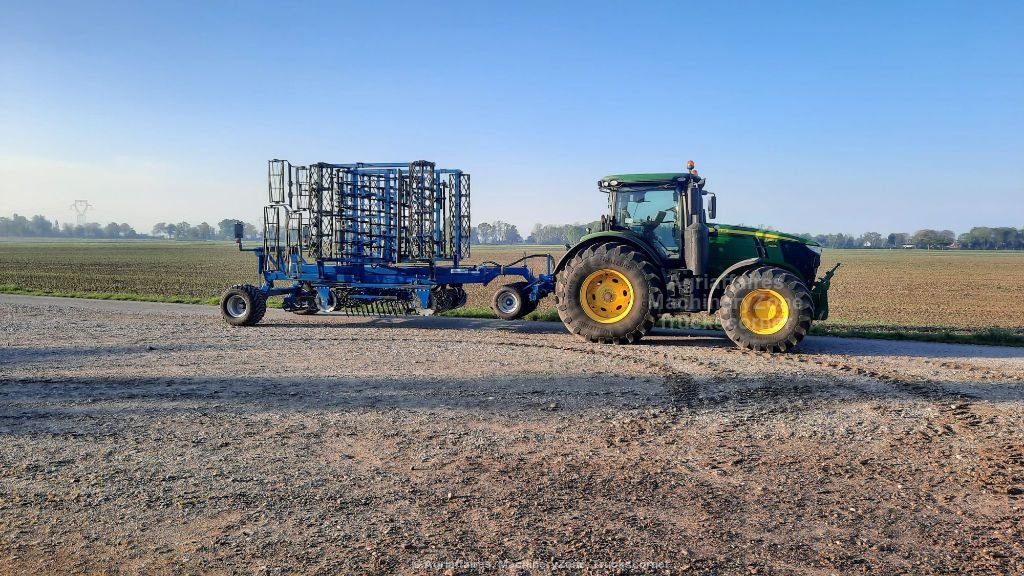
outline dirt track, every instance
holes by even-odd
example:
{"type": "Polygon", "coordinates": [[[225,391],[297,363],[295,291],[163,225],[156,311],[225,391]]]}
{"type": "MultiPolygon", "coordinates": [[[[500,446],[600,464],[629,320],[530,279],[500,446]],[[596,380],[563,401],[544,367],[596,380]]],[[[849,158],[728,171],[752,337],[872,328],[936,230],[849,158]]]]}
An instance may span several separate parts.
{"type": "Polygon", "coordinates": [[[1018,349],[822,338],[808,338],[797,355],[771,356],[740,352],[716,334],[657,333],[635,347],[598,346],[575,340],[556,324],[443,319],[360,320],[270,312],[260,328],[228,328],[212,307],[0,296],[0,573],[550,573],[1021,573],[1024,563],[1024,351],[1018,349]]]}

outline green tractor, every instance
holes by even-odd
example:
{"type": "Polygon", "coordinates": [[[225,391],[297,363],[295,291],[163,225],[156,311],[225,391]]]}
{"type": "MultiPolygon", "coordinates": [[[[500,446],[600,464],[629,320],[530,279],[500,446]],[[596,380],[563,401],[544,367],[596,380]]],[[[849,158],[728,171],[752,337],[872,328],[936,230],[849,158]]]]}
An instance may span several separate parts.
{"type": "Polygon", "coordinates": [[[834,268],[816,280],[822,250],[818,243],[792,235],[740,226],[707,224],[716,217],[716,196],[704,189],[705,183],[689,161],[685,173],[622,174],[605,177],[597,185],[608,197],[609,214],[602,216],[600,230],[590,233],[569,249],[556,266],[555,304],[559,315],[569,331],[589,341],[604,343],[634,343],[646,335],[660,316],[702,312],[717,313],[727,336],[741,348],[778,353],[792,349],[808,334],[812,321],[828,318],[827,294],[834,268]]]}

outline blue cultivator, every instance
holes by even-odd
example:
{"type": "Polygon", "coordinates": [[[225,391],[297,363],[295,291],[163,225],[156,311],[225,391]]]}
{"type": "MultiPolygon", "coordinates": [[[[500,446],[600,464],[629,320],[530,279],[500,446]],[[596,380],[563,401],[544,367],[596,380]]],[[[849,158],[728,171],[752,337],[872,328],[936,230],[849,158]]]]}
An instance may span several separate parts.
{"type": "Polygon", "coordinates": [[[518,318],[533,310],[539,300],[554,290],[553,259],[549,254],[533,254],[506,265],[491,262],[478,265],[461,264],[470,253],[470,175],[455,169],[438,169],[432,162],[293,165],[283,160],[271,160],[268,165],[269,203],[264,210],[263,246],[243,248],[241,224],[236,224],[235,234],[240,250],[255,252],[264,282],[261,286],[235,285],[222,296],[221,309],[225,320],[232,325],[254,325],[264,316],[267,296],[284,295],[284,309],[299,314],[338,311],[359,315],[430,314],[458,308],[466,303],[465,284],[487,284],[500,276],[519,276],[524,280],[499,288],[493,303],[500,318],[518,318]],[[535,275],[527,264],[532,258],[545,258],[546,273],[535,275]]]}

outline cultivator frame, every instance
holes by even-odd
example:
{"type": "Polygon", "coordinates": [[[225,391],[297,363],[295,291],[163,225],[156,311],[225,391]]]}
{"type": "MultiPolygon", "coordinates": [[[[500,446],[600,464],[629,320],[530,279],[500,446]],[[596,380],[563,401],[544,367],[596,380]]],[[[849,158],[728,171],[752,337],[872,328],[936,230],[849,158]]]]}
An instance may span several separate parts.
{"type": "Polygon", "coordinates": [[[443,312],[466,304],[465,284],[488,284],[500,276],[518,276],[524,279],[515,285],[525,302],[534,304],[554,289],[553,258],[548,254],[532,254],[506,265],[491,262],[479,265],[463,265],[461,261],[470,255],[470,175],[458,169],[438,168],[433,162],[329,164],[294,165],[284,159],[268,161],[268,203],[264,209],[264,230],[262,246],[247,248],[242,246],[240,224],[235,226],[239,250],[255,252],[263,284],[257,289],[261,296],[284,295],[284,309],[295,312],[342,311],[352,314],[383,315],[443,312]],[[545,273],[535,274],[527,264],[533,259],[545,259],[545,273]]]}

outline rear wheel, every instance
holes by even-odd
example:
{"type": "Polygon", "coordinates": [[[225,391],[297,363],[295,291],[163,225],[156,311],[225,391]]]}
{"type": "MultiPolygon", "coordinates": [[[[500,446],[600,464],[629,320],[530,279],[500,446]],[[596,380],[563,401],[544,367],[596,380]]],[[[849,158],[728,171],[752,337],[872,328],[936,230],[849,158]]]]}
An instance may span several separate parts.
{"type": "Polygon", "coordinates": [[[813,313],[813,305],[810,292],[801,280],[786,270],[770,267],[762,267],[737,276],[727,287],[722,298],[719,317],[726,334],[741,348],[771,352],[785,352],[799,344],[810,330],[813,313]]]}
{"type": "Polygon", "coordinates": [[[234,326],[249,326],[254,325],[262,319],[266,312],[266,297],[257,287],[250,285],[235,285],[228,289],[222,297],[220,305],[222,316],[226,322],[234,326]]]}
{"type": "Polygon", "coordinates": [[[569,331],[588,341],[620,344],[637,342],[651,330],[660,311],[663,291],[661,279],[652,263],[641,253],[630,246],[614,242],[589,246],[575,256],[558,275],[555,292],[556,307],[560,317],[569,331]]]}

